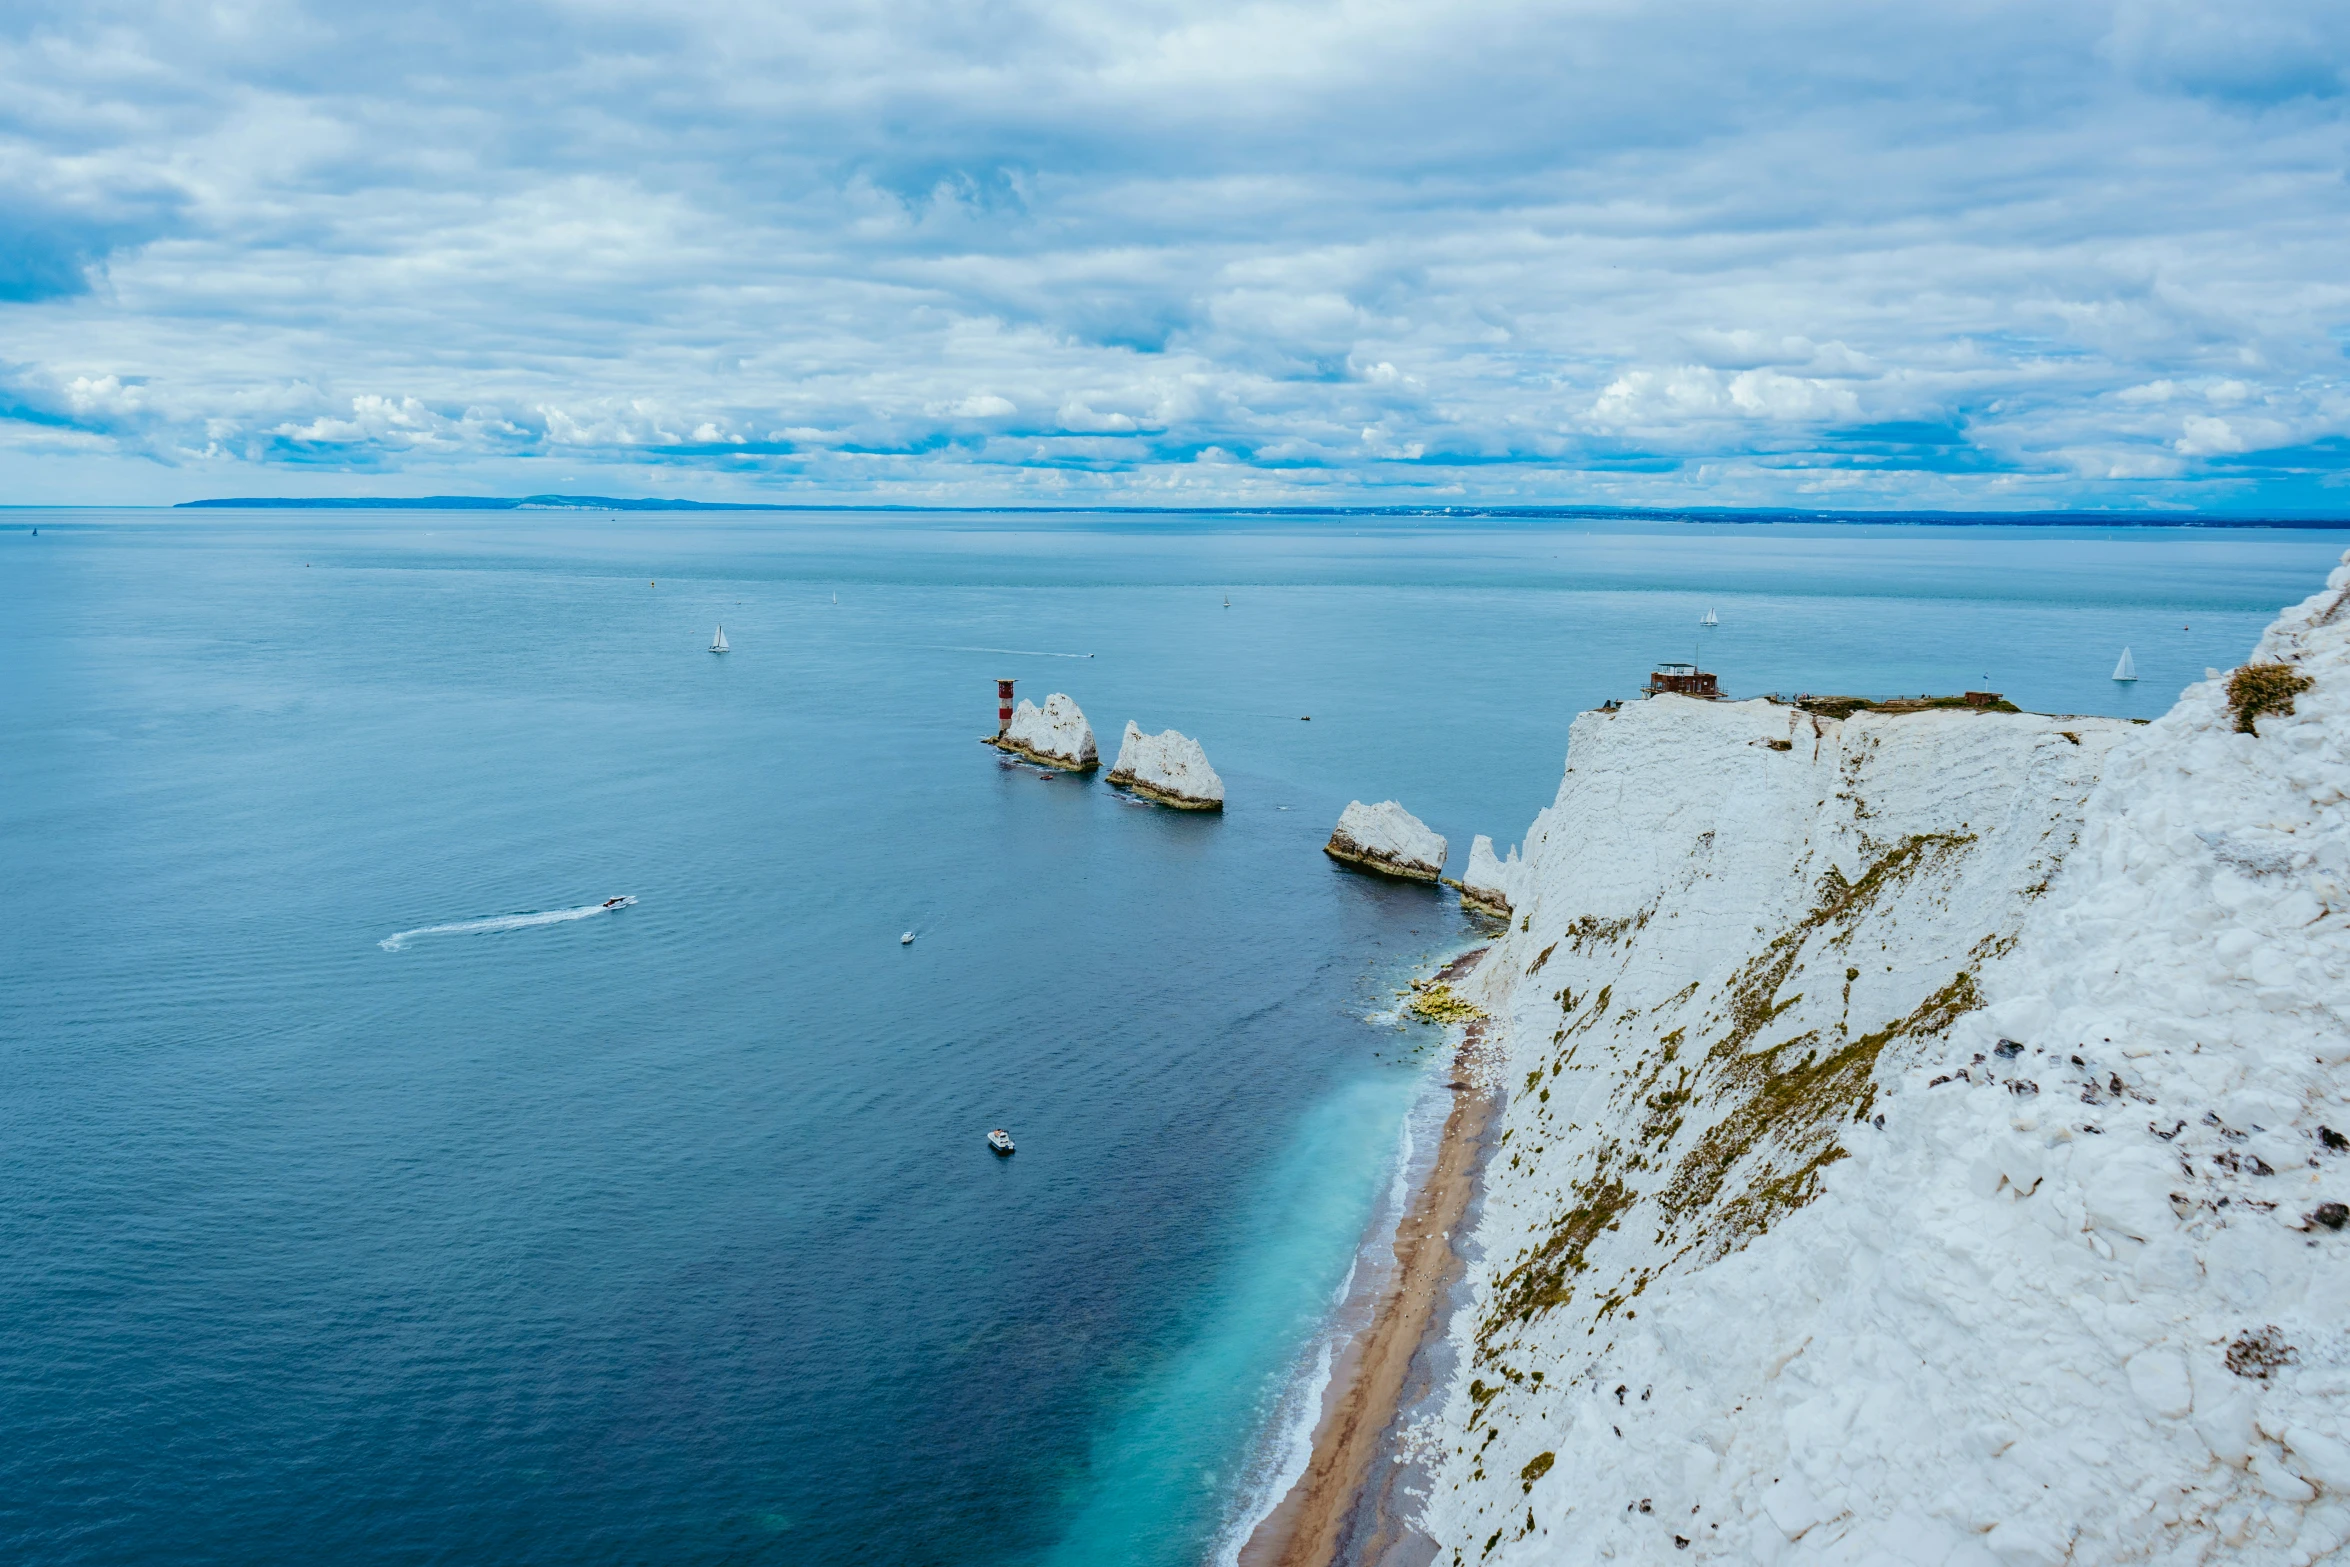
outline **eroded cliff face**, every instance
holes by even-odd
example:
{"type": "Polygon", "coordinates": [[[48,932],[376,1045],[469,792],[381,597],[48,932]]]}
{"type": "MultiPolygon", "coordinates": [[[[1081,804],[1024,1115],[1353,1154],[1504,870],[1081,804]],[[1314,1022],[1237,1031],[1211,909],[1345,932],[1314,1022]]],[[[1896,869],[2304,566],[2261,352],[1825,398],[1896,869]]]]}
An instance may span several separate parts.
{"type": "Polygon", "coordinates": [[[1440,1411],[1406,1439],[1434,1468],[1425,1522],[1445,1561],[2312,1561],[2350,1539],[2350,1301],[2349,1062],[2350,905],[2350,570],[2263,641],[2261,690],[2299,684],[2295,709],[2241,731],[2223,679],[2203,682],[2154,726],[1975,712],[1817,720],[1782,707],[1661,699],[1577,720],[1561,795],[1530,832],[1515,922],[1469,986],[1510,1057],[1510,1097],[1453,1337],[1461,1366],[1440,1411]]]}
{"type": "Polygon", "coordinates": [[[1509,860],[1497,858],[1491,838],[1480,833],[1474,837],[1468,865],[1460,884],[1462,906],[1470,911],[1506,919],[1514,914],[1512,887],[1523,868],[1513,847],[1509,860]]]}
{"type": "Polygon", "coordinates": [[[1176,808],[1196,810],[1222,810],[1225,798],[1223,781],[1210,764],[1200,743],[1171,729],[1155,734],[1144,733],[1134,721],[1127,721],[1116,760],[1106,780],[1176,808]]]}
{"type": "Polygon", "coordinates": [[[1099,766],[1094,733],[1074,699],[1063,693],[1050,693],[1042,709],[1025,699],[1020,702],[1009,725],[994,744],[1045,765],[1071,771],[1090,771],[1099,766]]]}
{"type": "Polygon", "coordinates": [[[1352,800],[1345,809],[1324,851],[1332,857],[1363,869],[1400,878],[1434,882],[1440,880],[1448,851],[1448,841],[1393,800],[1370,805],[1352,800]]]}

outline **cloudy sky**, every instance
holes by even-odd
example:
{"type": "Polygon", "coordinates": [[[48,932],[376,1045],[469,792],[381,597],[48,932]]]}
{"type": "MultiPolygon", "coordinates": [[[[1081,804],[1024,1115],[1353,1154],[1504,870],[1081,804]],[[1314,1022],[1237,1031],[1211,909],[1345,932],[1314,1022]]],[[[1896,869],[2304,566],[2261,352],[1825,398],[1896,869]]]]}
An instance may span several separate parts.
{"type": "Polygon", "coordinates": [[[477,0],[368,7],[289,0],[14,0],[0,16],[0,502],[140,502],[232,495],[582,492],[821,502],[1560,504],[2167,508],[2350,513],[2350,9],[2342,0],[1943,0],[1676,0],[1089,0],[477,0]]]}

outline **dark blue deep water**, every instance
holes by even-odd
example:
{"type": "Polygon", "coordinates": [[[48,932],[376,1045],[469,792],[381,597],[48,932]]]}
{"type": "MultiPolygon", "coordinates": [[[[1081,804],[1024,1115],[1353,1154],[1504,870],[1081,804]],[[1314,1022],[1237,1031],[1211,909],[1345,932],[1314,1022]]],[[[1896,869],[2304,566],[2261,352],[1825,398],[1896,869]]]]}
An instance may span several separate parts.
{"type": "Polygon", "coordinates": [[[1448,897],[1344,874],[1316,851],[1347,799],[1397,797],[1453,839],[1456,872],[1477,830],[1508,844],[1555,791],[1570,718],[1699,643],[1733,691],[1998,689],[2035,708],[2152,716],[2207,665],[2235,664],[2277,606],[2314,590],[2342,534],[1172,518],[17,512],[0,532],[0,1560],[28,1563],[1191,1563],[1227,1544],[1269,1460],[1268,1424],[1348,1267],[1430,1070],[1422,1034],[1372,1022],[1404,974],[1468,936],[1448,897]],[[1097,784],[1005,767],[984,747],[998,674],[1079,699],[1108,751],[1127,718],[1200,736],[1232,796],[1220,820],[1131,806],[1097,784]],[[639,901],[614,915],[385,941],[397,932],[585,906],[620,893],[639,901]],[[979,1143],[999,1123],[1021,1140],[1008,1162],[979,1143]],[[2143,681],[2106,678],[2127,643],[2143,681]]]}

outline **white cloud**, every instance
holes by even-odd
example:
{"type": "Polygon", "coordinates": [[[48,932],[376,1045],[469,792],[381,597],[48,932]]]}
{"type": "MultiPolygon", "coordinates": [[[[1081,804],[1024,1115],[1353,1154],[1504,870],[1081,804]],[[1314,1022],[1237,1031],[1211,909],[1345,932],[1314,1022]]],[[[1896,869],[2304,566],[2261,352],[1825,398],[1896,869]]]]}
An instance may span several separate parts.
{"type": "Polygon", "coordinates": [[[2221,454],[2239,453],[2247,449],[2247,442],[2225,419],[2190,414],[2183,420],[2183,434],[2174,444],[2177,450],[2189,456],[2207,456],[2221,454]]]}
{"type": "Polygon", "coordinates": [[[1133,432],[1140,427],[1131,415],[1118,412],[1098,412],[1084,401],[1072,399],[1063,403],[1058,415],[1058,423],[1062,429],[1077,432],[1133,432]]]}
{"type": "Polygon", "coordinates": [[[108,0],[0,21],[0,222],[18,251],[0,262],[0,442],[82,452],[93,490],[162,461],[470,474],[481,484],[541,489],[594,462],[702,466],[736,493],[963,498],[1132,494],[1364,499],[1491,493],[1548,500],[1754,500],[1837,491],[1885,504],[2191,498],[2213,479],[2248,506],[2313,483],[2278,454],[2350,431],[2341,331],[2350,324],[2350,202],[2339,176],[2350,11],[2305,0],[2234,11],[2210,0],[1895,9],[1842,0],[1638,7],[1610,0],[1364,6],[1363,0],[1212,0],[1118,8],[1029,0],[966,15],[896,0],[718,1],[690,10],[425,1],[383,15],[297,0],[244,9],[108,0]]]}
{"type": "Polygon", "coordinates": [[[1666,371],[1635,371],[1616,377],[1591,405],[1591,421],[1602,428],[1651,427],[1707,418],[1741,418],[1779,422],[1806,422],[1858,417],[1861,401],[1852,389],[1829,381],[1792,376],[1772,370],[1747,370],[1727,377],[1707,366],[1684,366],[1666,371]]]}

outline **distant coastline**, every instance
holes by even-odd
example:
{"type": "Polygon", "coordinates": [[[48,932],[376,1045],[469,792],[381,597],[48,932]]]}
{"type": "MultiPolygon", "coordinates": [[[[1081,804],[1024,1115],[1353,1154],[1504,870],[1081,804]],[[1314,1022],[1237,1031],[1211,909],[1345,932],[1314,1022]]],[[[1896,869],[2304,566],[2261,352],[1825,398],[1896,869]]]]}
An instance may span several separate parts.
{"type": "Polygon", "coordinates": [[[1808,511],[1780,508],[1672,508],[1470,505],[1441,506],[1226,506],[1171,507],[1103,504],[1079,506],[833,504],[730,502],[542,494],[522,497],[442,496],[408,497],[256,497],[201,499],[176,503],[172,509],[243,509],[713,512],[1229,516],[1596,520],[1761,524],[1784,523],[1910,526],[2064,526],[2313,530],[2350,528],[2350,516],[2274,516],[2135,511],[1808,511]]]}

